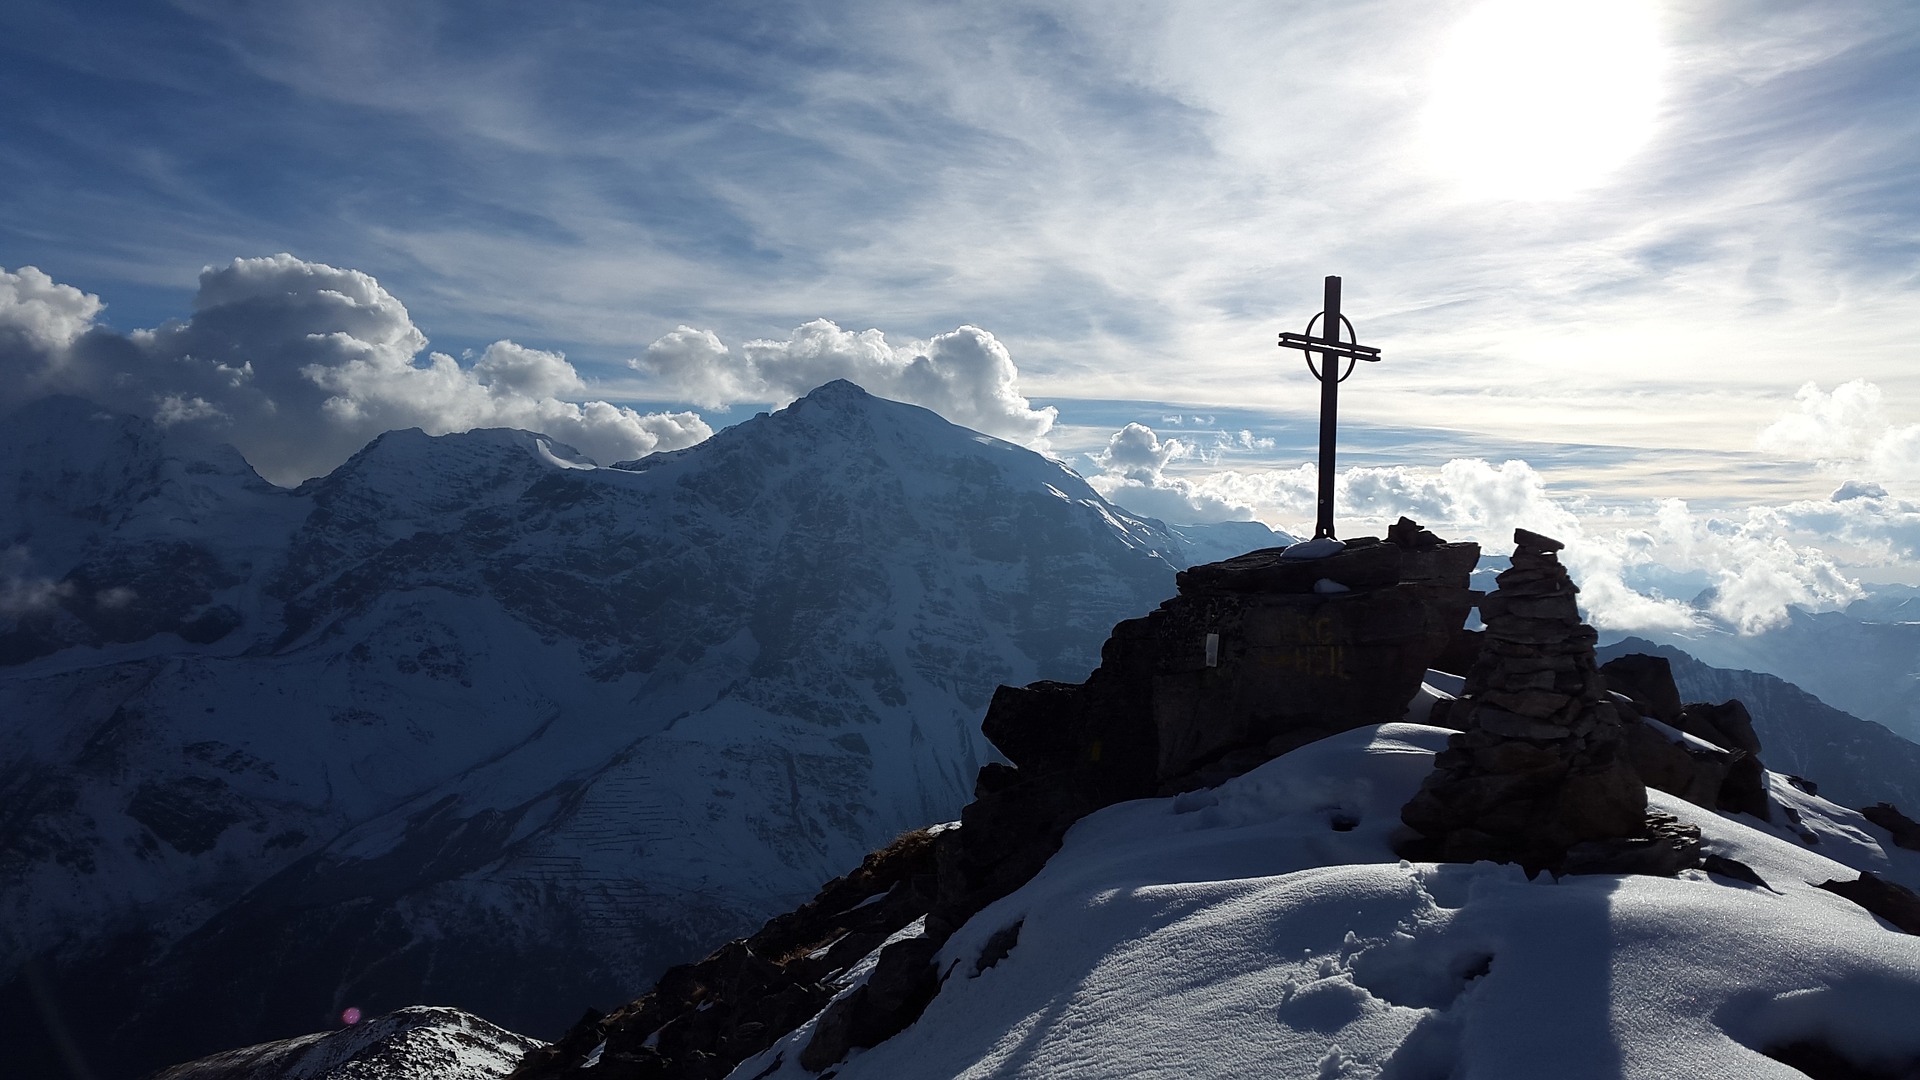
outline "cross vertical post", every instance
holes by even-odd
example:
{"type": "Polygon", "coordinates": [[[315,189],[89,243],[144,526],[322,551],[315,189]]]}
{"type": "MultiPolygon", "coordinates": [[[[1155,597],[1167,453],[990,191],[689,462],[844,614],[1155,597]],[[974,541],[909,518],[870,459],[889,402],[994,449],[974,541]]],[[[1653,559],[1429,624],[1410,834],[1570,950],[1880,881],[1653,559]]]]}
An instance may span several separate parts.
{"type": "MultiPolygon", "coordinates": [[[[1338,385],[1341,379],[1327,377],[1339,369],[1339,359],[1334,352],[1322,351],[1320,379],[1321,388],[1317,512],[1314,539],[1335,537],[1333,517],[1338,385]]],[[[1328,275],[1325,279],[1323,332],[1327,338],[1337,343],[1341,324],[1341,277],[1328,275]]]]}
{"type": "Polygon", "coordinates": [[[1321,408],[1319,438],[1319,463],[1315,539],[1336,538],[1333,518],[1338,384],[1350,376],[1357,361],[1377,362],[1380,358],[1380,349],[1359,345],[1351,323],[1341,312],[1341,277],[1328,275],[1325,279],[1324,310],[1310,321],[1305,334],[1284,332],[1279,335],[1279,347],[1301,350],[1305,355],[1309,369],[1321,383],[1321,408]],[[1322,326],[1320,336],[1313,336],[1316,322],[1322,326]],[[1314,368],[1314,353],[1319,353],[1320,367],[1314,368]],[[1347,363],[1346,372],[1339,371],[1342,359],[1347,363]]]}

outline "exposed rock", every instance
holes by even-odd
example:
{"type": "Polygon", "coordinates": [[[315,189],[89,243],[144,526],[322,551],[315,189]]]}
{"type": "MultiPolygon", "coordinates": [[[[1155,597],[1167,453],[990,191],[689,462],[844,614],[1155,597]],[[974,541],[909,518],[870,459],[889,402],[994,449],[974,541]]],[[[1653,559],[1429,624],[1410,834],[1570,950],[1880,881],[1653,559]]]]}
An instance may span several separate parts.
{"type": "Polygon", "coordinates": [[[1556,869],[1562,874],[1638,874],[1654,876],[1676,876],[1680,871],[1703,865],[1699,829],[1663,813],[1648,812],[1639,836],[1584,841],[1572,846],[1556,869]]]}
{"type": "Polygon", "coordinates": [[[1752,718],[1744,704],[1736,699],[1719,704],[1700,702],[1688,703],[1683,708],[1678,726],[1683,730],[1731,750],[1739,750],[1756,757],[1762,752],[1762,744],[1754,728],[1752,718]]]}
{"type": "Polygon", "coordinates": [[[1610,689],[1628,696],[1642,715],[1676,726],[1681,724],[1682,705],[1673,677],[1670,664],[1667,658],[1641,653],[1616,658],[1599,667],[1610,689]]]}
{"type": "Polygon", "coordinates": [[[441,1080],[495,1080],[506,1075],[523,1054],[543,1044],[455,1009],[415,1005],[341,1029],[227,1051],[163,1070],[151,1080],[412,1080],[425,1076],[441,1080]]]}
{"type": "Polygon", "coordinates": [[[883,950],[866,982],[832,1004],[822,1016],[813,1037],[798,1058],[803,1067],[816,1072],[842,1059],[852,1048],[874,1046],[909,1026],[935,996],[940,981],[933,961],[943,941],[924,935],[893,943],[883,950]]]}
{"type": "Polygon", "coordinates": [[[1407,845],[1408,856],[1456,861],[1486,859],[1519,862],[1531,869],[1638,867],[1630,872],[1671,873],[1680,866],[1697,864],[1697,833],[1690,848],[1683,834],[1646,818],[1645,787],[1634,766],[1615,705],[1593,660],[1594,630],[1578,621],[1577,590],[1555,555],[1562,543],[1519,529],[1511,568],[1497,576],[1497,588],[1479,602],[1487,630],[1481,654],[1466,677],[1465,694],[1446,711],[1447,720],[1463,729],[1436,758],[1434,771],[1402,812],[1403,820],[1424,838],[1407,845]]]}
{"type": "Polygon", "coordinates": [[[982,729],[1015,767],[983,769],[950,865],[943,865],[935,917],[955,926],[986,903],[1026,881],[1055,850],[1067,826],[1089,812],[1118,801],[1214,785],[1289,750],[1345,729],[1399,719],[1428,666],[1452,642],[1473,601],[1468,582],[1479,553],[1474,544],[1446,543],[1404,518],[1386,540],[1351,539],[1321,558],[1289,558],[1287,548],[1267,549],[1185,571],[1176,578],[1180,594],[1147,616],[1118,624],[1102,652],[1102,663],[1083,684],[1041,683],[996,691],[982,729]]]}
{"type": "Polygon", "coordinates": [[[1888,831],[1896,845],[1911,850],[1920,851],[1920,823],[1909,818],[1891,803],[1884,802],[1860,809],[1860,813],[1870,822],[1888,831]]]}
{"type": "MultiPolygon", "coordinates": [[[[591,1011],[558,1042],[528,1054],[512,1074],[515,1080],[569,1076],[598,1080],[651,1077],[718,1078],[819,1012],[836,993],[835,979],[892,935],[923,915],[933,902],[938,847],[954,830],[912,832],[867,858],[857,870],[827,884],[813,901],[793,912],[776,917],[750,938],[731,942],[699,962],[670,969],[650,993],[604,1017],[591,1011]]],[[[867,1014],[848,1014],[847,1037],[870,1037],[887,1005],[899,1015],[914,999],[899,989],[912,967],[903,956],[892,961],[880,989],[867,995],[867,1014]]]]}
{"type": "Polygon", "coordinates": [[[1764,888],[1772,888],[1750,866],[1738,860],[1712,853],[1706,853],[1702,855],[1701,867],[1709,874],[1743,882],[1764,888]]]}
{"type": "Polygon", "coordinates": [[[1870,872],[1863,871],[1858,879],[1848,882],[1833,880],[1818,883],[1818,887],[1846,898],[1906,933],[1920,935],[1920,895],[1897,883],[1886,880],[1870,872]]]}

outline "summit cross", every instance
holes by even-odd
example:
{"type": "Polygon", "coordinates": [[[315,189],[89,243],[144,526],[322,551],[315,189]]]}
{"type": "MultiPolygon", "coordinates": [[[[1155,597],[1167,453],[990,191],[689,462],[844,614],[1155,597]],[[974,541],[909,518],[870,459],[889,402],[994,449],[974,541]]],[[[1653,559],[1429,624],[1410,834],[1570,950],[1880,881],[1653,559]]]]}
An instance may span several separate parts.
{"type": "Polygon", "coordinates": [[[1302,350],[1310,370],[1321,384],[1321,411],[1319,437],[1317,516],[1314,538],[1335,538],[1333,518],[1334,496],[1334,472],[1338,385],[1351,375],[1357,361],[1378,362],[1381,358],[1379,349],[1359,345],[1352,323],[1341,313],[1341,277],[1326,276],[1324,310],[1310,320],[1304,334],[1285,332],[1279,334],[1278,347],[1302,350]],[[1324,320],[1321,336],[1314,336],[1314,326],[1324,320]],[[1347,361],[1346,372],[1337,374],[1342,359],[1347,361]],[[1320,367],[1315,369],[1313,355],[1320,353],[1320,367]]]}

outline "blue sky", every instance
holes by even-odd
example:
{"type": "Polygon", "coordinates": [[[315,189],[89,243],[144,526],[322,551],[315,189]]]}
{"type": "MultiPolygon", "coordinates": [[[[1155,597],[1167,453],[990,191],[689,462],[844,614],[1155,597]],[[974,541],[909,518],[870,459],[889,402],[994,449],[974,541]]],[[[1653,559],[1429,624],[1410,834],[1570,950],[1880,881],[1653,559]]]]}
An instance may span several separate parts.
{"type": "Polygon", "coordinates": [[[808,376],[849,374],[1100,474],[1120,502],[1168,516],[1251,513],[1284,527],[1311,526],[1296,497],[1318,398],[1297,356],[1272,344],[1316,311],[1323,274],[1340,273],[1362,340],[1387,352],[1345,386],[1357,520],[1404,506],[1432,514],[1548,517],[1633,561],[1746,537],[1701,573],[1727,575],[1788,539],[1780,597],[1837,605],[1850,594],[1824,579],[1920,581],[1920,11],[1904,0],[1240,3],[269,3],[61,4],[15,0],[0,10],[0,270],[45,275],[12,289],[32,346],[13,394],[106,386],[129,363],[140,389],[116,404],[219,430],[284,480],[326,463],[285,459],[222,392],[242,381],[285,422],[300,397],[334,455],[379,424],[550,423],[630,448],[676,445],[804,391],[808,376]],[[354,271],[351,349],[314,360],[332,274],[354,271]],[[298,316],[264,306],[311,288],[298,316]],[[934,355],[927,379],[905,372],[920,354],[934,355]],[[1474,484],[1452,459],[1487,465],[1474,484]]]}

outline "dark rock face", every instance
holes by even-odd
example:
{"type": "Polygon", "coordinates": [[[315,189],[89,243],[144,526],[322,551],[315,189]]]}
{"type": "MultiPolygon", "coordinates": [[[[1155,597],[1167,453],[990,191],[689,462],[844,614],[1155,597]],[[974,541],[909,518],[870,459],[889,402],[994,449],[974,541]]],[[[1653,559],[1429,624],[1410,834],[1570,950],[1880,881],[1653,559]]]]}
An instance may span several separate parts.
{"type": "Polygon", "coordinates": [[[1920,746],[1880,726],[1841,712],[1798,687],[1771,675],[1712,667],[1678,649],[1643,639],[1629,638],[1600,650],[1602,658],[1632,653],[1649,653],[1669,661],[1682,701],[1721,701],[1737,698],[1750,714],[1756,738],[1765,745],[1765,760],[1773,772],[1820,778],[1819,793],[1830,800],[1858,808],[1884,800],[1902,806],[1920,804],[1920,746]]]}
{"type": "MultiPolygon", "coordinates": [[[[512,1074],[515,1080],[569,1076],[598,1080],[667,1077],[717,1080],[819,1012],[838,990],[837,978],[881,943],[925,913],[932,902],[938,849],[944,835],[922,829],[867,857],[856,871],[828,883],[809,904],[771,920],[750,938],[730,942],[701,961],[669,969],[651,992],[606,1016],[591,1011],[558,1042],[529,1053],[512,1074]]],[[[841,1047],[826,1063],[839,1059],[851,1045],[871,1045],[898,1031],[923,1009],[937,987],[930,960],[938,946],[921,937],[902,940],[906,950],[889,949],[864,988],[842,1001],[833,1029],[841,1047]],[[906,1017],[888,1031],[884,1017],[906,1017]]]]}
{"type": "Polygon", "coordinates": [[[1818,883],[1818,887],[1846,898],[1905,933],[1920,935],[1920,896],[1901,885],[1863,871],[1858,879],[1850,882],[1833,880],[1818,883]]]}
{"type": "MultiPolygon", "coordinates": [[[[1447,720],[1464,729],[1435,760],[1435,771],[1403,810],[1403,820],[1424,836],[1407,854],[1450,861],[1497,860],[1556,870],[1571,862],[1585,872],[1607,867],[1606,844],[1644,839],[1652,848],[1675,846],[1677,831],[1647,820],[1644,786],[1632,763],[1617,712],[1594,661],[1595,631],[1579,621],[1575,587],[1557,558],[1560,542],[1518,529],[1512,567],[1498,576],[1498,588],[1479,601],[1487,629],[1481,656],[1467,676],[1465,695],[1447,711],[1447,720]]],[[[1636,867],[1662,865],[1661,859],[1635,848],[1625,861],[1636,867]]],[[[1668,852],[1673,861],[1688,857],[1682,850],[1668,852]]]]}
{"type": "Polygon", "coordinates": [[[953,925],[1029,878],[1055,850],[1068,825],[1091,811],[1118,801],[1214,785],[1282,753],[1339,731],[1399,719],[1431,661],[1452,641],[1473,601],[1467,582],[1480,553],[1476,544],[1445,544],[1409,521],[1394,533],[1401,543],[1362,538],[1323,558],[1288,558],[1288,549],[1268,549],[1184,571],[1176,578],[1180,594],[1147,616],[1119,624],[1103,650],[1102,663],[1082,685],[1049,682],[998,689],[982,728],[1014,765],[983,768],[951,867],[943,866],[938,917],[953,925]]]}
{"type": "Polygon", "coordinates": [[[1772,819],[1765,770],[1758,755],[1762,747],[1745,706],[1736,699],[1719,704],[1699,702],[1682,705],[1667,657],[1628,653],[1601,666],[1600,672],[1617,701],[1623,722],[1623,737],[1631,762],[1646,784],[1709,809],[1748,814],[1764,821],[1772,819]],[[1656,720],[1722,748],[1717,750],[1676,742],[1641,719],[1656,720]]]}
{"type": "Polygon", "coordinates": [[[1920,823],[1909,818],[1891,803],[1882,802],[1871,806],[1862,808],[1860,812],[1870,822],[1888,831],[1895,845],[1920,852],[1920,823]]]}

